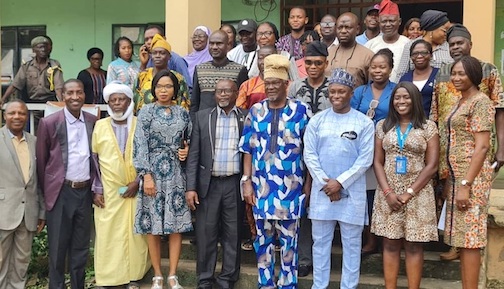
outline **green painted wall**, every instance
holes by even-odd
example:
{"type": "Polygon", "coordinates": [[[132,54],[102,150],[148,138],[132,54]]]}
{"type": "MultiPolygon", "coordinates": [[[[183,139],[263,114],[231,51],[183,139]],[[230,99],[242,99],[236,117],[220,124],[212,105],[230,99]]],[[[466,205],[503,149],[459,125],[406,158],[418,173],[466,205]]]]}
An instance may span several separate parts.
{"type": "Polygon", "coordinates": [[[79,71],[89,66],[86,54],[88,49],[95,46],[101,48],[105,53],[103,69],[107,67],[112,58],[112,24],[140,24],[165,21],[165,0],[148,0],[150,4],[149,11],[145,11],[145,2],[136,0],[50,0],[0,0],[0,26],[46,25],[48,34],[53,40],[54,44],[51,56],[61,62],[64,72],[65,79],[76,77],[79,71]]]}
{"type": "MultiPolygon", "coordinates": [[[[100,47],[105,53],[103,69],[107,67],[112,58],[112,24],[130,24],[161,23],[165,22],[165,0],[148,0],[150,7],[146,12],[144,2],[135,0],[6,0],[0,0],[0,26],[46,25],[48,35],[54,40],[53,51],[51,56],[61,62],[64,72],[65,79],[76,77],[79,71],[89,66],[86,56],[87,50],[92,47],[100,47]]],[[[275,8],[269,13],[258,5],[254,6],[245,5],[242,0],[222,0],[222,21],[238,21],[245,18],[253,18],[259,22],[266,21],[271,21],[279,27],[280,19],[280,11],[278,5],[270,6],[263,3],[263,8],[275,8]]]]}
{"type": "MultiPolygon", "coordinates": [[[[278,4],[273,4],[273,7],[269,4],[265,4],[261,5],[266,9],[262,9],[259,4],[255,5],[246,5],[242,3],[248,0],[222,0],[221,16],[223,21],[238,21],[247,18],[251,18],[259,22],[269,21],[277,25],[277,28],[280,29],[280,14],[279,1],[273,1],[278,4]],[[268,15],[267,9],[274,8],[268,15]]],[[[255,3],[261,1],[249,1],[255,3]]]]}

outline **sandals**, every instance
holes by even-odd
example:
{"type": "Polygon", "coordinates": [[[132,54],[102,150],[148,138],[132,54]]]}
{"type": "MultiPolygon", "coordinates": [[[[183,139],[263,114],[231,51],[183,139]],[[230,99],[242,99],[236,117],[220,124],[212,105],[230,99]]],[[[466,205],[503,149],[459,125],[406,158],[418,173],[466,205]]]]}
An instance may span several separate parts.
{"type": "Polygon", "coordinates": [[[171,286],[171,289],[185,289],[179,284],[178,279],[178,277],[176,275],[172,275],[167,278],[167,284],[169,288],[171,286]],[[170,284],[170,280],[174,280],[175,281],[175,285],[172,286],[170,284]]]}
{"type": "Polygon", "coordinates": [[[163,289],[163,280],[164,280],[162,276],[154,276],[152,279],[152,284],[151,289],[163,289]]]}
{"type": "Polygon", "coordinates": [[[245,251],[250,251],[254,250],[253,246],[253,242],[252,239],[249,239],[245,241],[241,244],[241,249],[245,251]]]}
{"type": "Polygon", "coordinates": [[[127,286],[127,289],[140,289],[140,285],[139,283],[135,281],[131,281],[127,286]]]}

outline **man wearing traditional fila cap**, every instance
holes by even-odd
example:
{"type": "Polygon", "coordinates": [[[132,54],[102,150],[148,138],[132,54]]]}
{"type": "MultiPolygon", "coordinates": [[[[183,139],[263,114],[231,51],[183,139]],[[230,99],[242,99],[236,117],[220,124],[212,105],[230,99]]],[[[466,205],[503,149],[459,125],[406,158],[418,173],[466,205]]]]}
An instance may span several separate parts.
{"type": "Polygon", "coordinates": [[[136,197],[139,187],[139,181],[133,162],[133,138],[137,120],[133,113],[134,106],[133,99],[133,92],[129,86],[118,82],[110,82],[103,90],[104,101],[108,104],[107,111],[110,117],[97,121],[93,131],[92,140],[92,156],[98,170],[92,186],[94,194],[94,219],[96,234],[94,257],[96,286],[112,286],[129,285],[128,287],[138,286],[137,281],[143,278],[150,265],[148,261],[148,249],[146,237],[139,234],[134,234],[134,220],[137,204],[136,197]],[[109,264],[122,264],[122,271],[109,264]],[[123,250],[126,248],[134,248],[134,250],[123,250]]]}
{"type": "Polygon", "coordinates": [[[401,20],[398,5],[390,0],[383,0],[380,4],[379,17],[380,30],[382,34],[368,41],[365,46],[370,49],[375,53],[382,48],[389,48],[393,53],[393,62],[394,66],[390,77],[390,81],[397,82],[397,71],[404,48],[404,47],[410,40],[406,37],[399,34],[398,29],[401,24],[401,20]]]}
{"type": "Polygon", "coordinates": [[[329,98],[333,106],[317,114],[309,121],[304,137],[304,161],[313,179],[311,188],[309,217],[312,221],[313,253],[314,264],[313,269],[313,284],[312,289],[323,289],[328,288],[329,284],[331,265],[331,248],[336,224],[339,224],[342,239],[343,259],[340,289],[357,288],[359,281],[361,253],[361,234],[366,221],[366,183],[365,172],[371,165],[373,160],[374,140],[374,123],[363,114],[351,108],[350,102],[354,85],[354,80],[351,74],[341,69],[335,69],[329,79],[329,98]]]}
{"type": "Polygon", "coordinates": [[[285,56],[274,54],[266,57],[264,61],[264,82],[267,99],[252,106],[246,119],[239,147],[240,151],[244,153],[244,174],[241,180],[243,193],[246,202],[252,206],[256,222],[257,236],[254,241],[254,248],[257,255],[259,276],[258,277],[259,288],[297,288],[297,248],[299,221],[304,198],[302,192],[304,171],[302,161],[302,137],[311,114],[310,107],[296,99],[287,99],[286,89],[289,77],[288,73],[290,62],[285,56]],[[280,272],[276,285],[274,276],[275,232],[278,232],[281,245],[281,266],[280,272]]]}

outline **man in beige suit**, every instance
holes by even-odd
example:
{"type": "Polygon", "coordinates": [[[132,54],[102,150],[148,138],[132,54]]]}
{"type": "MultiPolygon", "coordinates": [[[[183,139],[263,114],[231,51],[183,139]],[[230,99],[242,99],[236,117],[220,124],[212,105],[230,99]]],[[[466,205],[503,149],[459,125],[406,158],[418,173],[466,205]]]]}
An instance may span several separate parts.
{"type": "Polygon", "coordinates": [[[43,198],[37,184],[35,149],[36,138],[23,130],[27,120],[28,112],[26,104],[20,100],[14,100],[6,105],[5,116],[6,125],[0,129],[0,243],[0,289],[11,288],[24,289],[26,280],[26,274],[30,260],[32,241],[36,232],[40,232],[45,224],[45,212],[43,198]]]}

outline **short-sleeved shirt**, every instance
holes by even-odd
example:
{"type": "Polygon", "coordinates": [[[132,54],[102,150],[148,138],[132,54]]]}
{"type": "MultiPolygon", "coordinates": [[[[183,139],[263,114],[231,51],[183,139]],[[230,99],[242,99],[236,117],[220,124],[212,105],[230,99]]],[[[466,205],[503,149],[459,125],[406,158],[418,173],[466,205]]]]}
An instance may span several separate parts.
{"type": "Polygon", "coordinates": [[[47,101],[52,101],[57,100],[55,89],[62,89],[64,82],[60,63],[56,60],[52,59],[48,59],[46,64],[43,69],[40,69],[35,59],[33,59],[23,64],[16,75],[12,84],[17,90],[22,91],[26,86],[27,96],[26,102],[39,102],[44,103],[47,101]],[[51,91],[51,80],[53,84],[53,88],[51,91]]]}
{"type": "Polygon", "coordinates": [[[289,53],[296,60],[298,60],[304,57],[304,55],[301,48],[301,44],[299,39],[292,38],[292,34],[288,34],[283,36],[277,41],[276,46],[277,50],[281,51],[285,51],[289,53]]]}
{"type": "Polygon", "coordinates": [[[265,100],[252,106],[247,117],[239,146],[241,152],[250,154],[252,158],[252,183],[257,203],[253,207],[253,212],[256,219],[280,220],[295,219],[299,218],[301,206],[300,197],[302,193],[304,167],[302,161],[303,134],[311,114],[310,107],[298,100],[288,99],[286,104],[283,108],[269,109],[269,101],[265,100]]]}
{"type": "MultiPolygon", "coordinates": [[[[456,90],[453,84],[450,80],[451,70],[453,64],[449,64],[441,67],[436,77],[433,96],[431,106],[430,119],[439,123],[443,123],[461,96],[460,91],[456,90]]],[[[504,94],[498,70],[493,64],[489,63],[481,62],[483,74],[483,78],[479,87],[480,92],[488,96],[496,108],[504,109],[504,94]]],[[[446,148],[447,146],[446,139],[440,137],[440,162],[439,167],[440,177],[444,179],[447,175],[446,165],[446,148]]],[[[444,126],[439,125],[439,130],[440,136],[446,134],[444,126]]],[[[493,151],[495,151],[496,145],[494,132],[492,133],[493,151]]]]}

